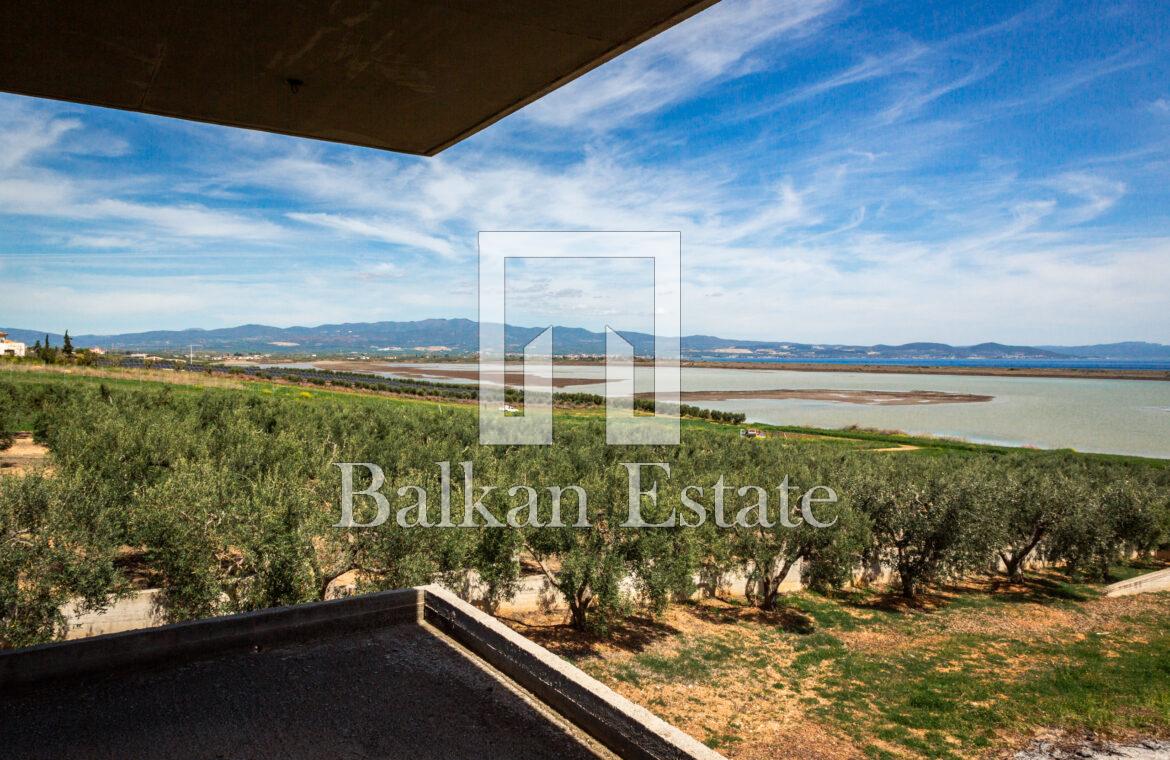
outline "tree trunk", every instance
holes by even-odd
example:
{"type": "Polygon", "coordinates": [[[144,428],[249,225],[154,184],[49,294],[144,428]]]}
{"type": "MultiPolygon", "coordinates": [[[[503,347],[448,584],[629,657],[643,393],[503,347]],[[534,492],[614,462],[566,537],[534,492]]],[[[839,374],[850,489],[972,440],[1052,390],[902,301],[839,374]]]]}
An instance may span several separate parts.
{"type": "Polygon", "coordinates": [[[912,574],[904,570],[900,569],[899,573],[903,597],[909,600],[915,599],[917,589],[914,577],[912,574]]]}
{"type": "Polygon", "coordinates": [[[880,552],[874,551],[871,556],[866,558],[863,562],[863,571],[860,577],[860,585],[863,587],[868,587],[877,581],[881,576],[883,569],[881,559],[880,552]]]}
{"type": "Polygon", "coordinates": [[[576,593],[567,596],[571,615],[571,626],[575,629],[581,631],[586,631],[588,619],[587,614],[591,602],[592,596],[587,586],[582,586],[576,593]]]}
{"type": "Polygon", "coordinates": [[[913,563],[900,545],[897,549],[897,568],[903,597],[910,600],[914,599],[916,592],[916,576],[912,569],[913,563]]]}
{"type": "Polygon", "coordinates": [[[705,564],[700,568],[699,575],[699,582],[698,586],[700,590],[702,598],[714,599],[718,598],[719,589],[722,576],[717,567],[705,564]]]}
{"type": "Polygon", "coordinates": [[[575,603],[570,603],[571,621],[571,627],[580,631],[585,631],[587,621],[585,608],[575,603]]]}
{"type": "Polygon", "coordinates": [[[770,610],[775,608],[776,602],[779,595],[779,590],[780,582],[768,582],[761,609],[770,610]]]}
{"type": "Polygon", "coordinates": [[[766,594],[765,581],[761,575],[760,577],[749,577],[745,584],[745,596],[749,603],[758,608],[763,608],[763,600],[766,594]]]}
{"type": "Polygon", "coordinates": [[[1020,576],[1020,570],[1024,557],[1023,555],[1016,553],[1006,553],[1000,552],[999,555],[1004,564],[1005,572],[1010,580],[1018,580],[1020,576]]]}

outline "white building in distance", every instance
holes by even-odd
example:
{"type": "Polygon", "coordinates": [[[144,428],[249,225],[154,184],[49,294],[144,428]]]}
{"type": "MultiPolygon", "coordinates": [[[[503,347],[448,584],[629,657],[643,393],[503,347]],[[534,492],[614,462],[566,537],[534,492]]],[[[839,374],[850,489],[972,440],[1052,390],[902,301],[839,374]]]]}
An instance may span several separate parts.
{"type": "Polygon", "coordinates": [[[24,357],[26,352],[26,348],[25,344],[18,342],[9,340],[6,333],[0,331],[0,356],[7,356],[24,357]]]}

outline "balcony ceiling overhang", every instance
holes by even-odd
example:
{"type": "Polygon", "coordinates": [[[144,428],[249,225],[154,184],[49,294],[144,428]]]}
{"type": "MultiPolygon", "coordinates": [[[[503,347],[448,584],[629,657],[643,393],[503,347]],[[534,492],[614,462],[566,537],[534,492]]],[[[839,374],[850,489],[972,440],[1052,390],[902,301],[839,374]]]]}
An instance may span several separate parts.
{"type": "Polygon", "coordinates": [[[0,5],[0,91],[432,156],[717,1],[713,0],[388,0],[181,0],[173,3],[156,0],[49,0],[35,3],[10,0],[0,5]]]}

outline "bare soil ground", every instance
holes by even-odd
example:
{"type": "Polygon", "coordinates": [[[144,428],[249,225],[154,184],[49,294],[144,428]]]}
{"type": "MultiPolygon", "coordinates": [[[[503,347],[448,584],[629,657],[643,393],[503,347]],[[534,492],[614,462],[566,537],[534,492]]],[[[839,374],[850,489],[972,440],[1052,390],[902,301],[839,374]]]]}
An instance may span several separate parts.
{"type": "Polygon", "coordinates": [[[1091,736],[1085,737],[1073,737],[1061,735],[1049,737],[1035,740],[1029,748],[1016,754],[1014,760],[1170,760],[1170,742],[1148,739],[1126,743],[1103,742],[1091,736]]]}
{"type": "Polygon", "coordinates": [[[622,623],[609,641],[594,640],[563,626],[564,613],[530,613],[505,623],[529,638],[571,661],[616,691],[734,759],[771,760],[775,758],[860,760],[866,756],[847,739],[823,724],[805,719],[799,695],[771,688],[785,662],[796,654],[791,646],[779,645],[763,633],[771,627],[784,628],[786,615],[733,608],[715,600],[697,605],[673,605],[661,619],[632,618],[622,623]],[[692,641],[712,641],[743,652],[767,645],[775,653],[772,663],[741,661],[715,678],[675,678],[670,673],[652,683],[633,675],[627,666],[637,657],[659,658],[664,662],[686,655],[692,641]],[[719,740],[734,737],[734,747],[722,746],[719,740]],[[759,626],[737,627],[739,621],[751,621],[759,626]]]}
{"type": "Polygon", "coordinates": [[[31,433],[16,433],[11,445],[0,452],[0,475],[23,475],[32,469],[43,465],[48,455],[48,449],[34,442],[31,433]]]}
{"type": "MultiPolygon", "coordinates": [[[[1058,706],[1021,719],[1009,708],[1018,691],[1068,662],[1070,673],[1083,666],[1084,650],[1100,651],[1107,678],[1110,658],[1131,656],[1170,621],[1170,594],[1067,600],[1063,583],[1046,581],[1011,584],[1004,581],[975,581],[925,597],[912,606],[893,596],[874,595],[841,603],[806,594],[792,596],[787,607],[764,613],[734,599],[672,605],[660,619],[632,618],[618,625],[607,640],[569,630],[563,612],[520,614],[504,623],[580,666],[607,685],[735,760],[787,757],[827,760],[831,758],[1011,757],[1042,735],[1051,745],[1093,751],[1082,733],[1069,738],[1058,706]],[[924,714],[901,712],[888,706],[897,700],[919,700],[934,692],[972,695],[955,710],[986,710],[992,715],[976,727],[951,726],[946,708],[929,715],[942,721],[939,726],[916,722],[924,714]],[[975,727],[987,738],[972,742],[975,727]],[[998,721],[994,712],[1013,717],[998,721]]],[[[1140,746],[1150,736],[1119,725],[1111,739],[1140,746]]],[[[1150,669],[1166,667],[1151,653],[1150,669]]]]}
{"type": "MultiPolygon", "coordinates": [[[[682,391],[681,401],[748,399],[797,399],[842,402],[871,405],[911,405],[953,403],[973,403],[991,401],[993,396],[915,390],[907,391],[845,390],[825,389],[767,389],[757,390],[682,391]]],[[[318,369],[339,371],[390,372],[394,374],[422,379],[449,379],[476,382],[480,379],[478,369],[470,364],[467,369],[443,367],[420,367],[389,363],[374,363],[362,361],[322,361],[314,364],[318,369]]],[[[554,388],[560,388],[601,383],[599,378],[554,377],[552,383],[554,388]]],[[[504,381],[508,386],[519,387],[524,384],[524,374],[520,371],[507,373],[504,381]]],[[[497,383],[501,380],[500,372],[488,377],[497,383]]],[[[652,393],[639,393],[640,398],[653,398],[652,393]]],[[[530,378],[545,379],[539,376],[529,375],[530,378]]]]}
{"type": "MultiPolygon", "coordinates": [[[[697,391],[682,391],[681,401],[749,399],[796,399],[838,402],[880,406],[973,403],[993,401],[994,396],[917,390],[907,391],[846,390],[822,389],[775,389],[771,390],[697,391]]],[[[652,398],[653,394],[638,394],[638,395],[652,398]]]]}
{"type": "Polygon", "coordinates": [[[902,452],[920,450],[921,447],[913,444],[898,444],[900,445],[878,448],[868,449],[867,451],[874,453],[879,453],[902,452]]]}

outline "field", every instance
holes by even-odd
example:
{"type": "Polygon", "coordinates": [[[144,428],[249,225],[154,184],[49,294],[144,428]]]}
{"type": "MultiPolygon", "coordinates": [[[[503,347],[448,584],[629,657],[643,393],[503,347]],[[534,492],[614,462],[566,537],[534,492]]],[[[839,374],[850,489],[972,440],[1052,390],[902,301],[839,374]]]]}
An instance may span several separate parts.
{"type": "MultiPolygon", "coordinates": [[[[23,646],[63,636],[60,606],[71,599],[97,610],[134,589],[157,588],[163,619],[177,621],[326,598],[342,575],[356,576],[360,591],[438,581],[463,589],[472,570],[478,579],[477,602],[491,611],[508,599],[525,573],[540,572],[566,601],[567,609],[509,615],[506,622],[730,757],[981,757],[1001,753],[1037,735],[1161,736],[1170,730],[1170,595],[1101,598],[1102,583],[1160,566],[1155,558],[1170,542],[1167,463],[1133,458],[1013,450],[876,432],[769,428],[767,441],[741,438],[738,426],[685,418],[680,447],[605,447],[601,413],[591,406],[557,411],[555,447],[479,447],[473,406],[465,399],[438,401],[359,389],[185,373],[72,368],[68,371],[0,371],[0,435],[28,431],[50,452],[44,465],[0,478],[0,646],[23,646]],[[511,527],[421,527],[397,524],[399,509],[420,520],[435,516],[398,493],[389,521],[376,528],[340,527],[338,462],[374,462],[385,470],[388,496],[411,483],[438,494],[441,462],[471,462],[485,511],[501,518],[519,503],[502,487],[581,484],[590,530],[541,522],[511,527]],[[642,496],[643,515],[662,523],[688,483],[708,489],[727,478],[727,511],[762,518],[727,530],[707,524],[635,529],[623,527],[628,487],[622,462],[669,463],[655,500],[642,496]],[[770,514],[749,485],[773,488],[786,474],[795,488],[830,483],[841,497],[818,514],[828,527],[762,525],[770,514]],[[798,576],[806,590],[787,592],[798,576]],[[733,572],[747,577],[728,589],[733,572]]],[[[450,497],[461,514],[467,489],[456,476],[450,497]]],[[[545,520],[552,508],[542,489],[531,514],[545,520]]],[[[356,523],[375,519],[372,502],[355,504],[356,523]]]]}
{"type": "Polygon", "coordinates": [[[604,682],[732,758],[996,757],[1038,735],[1074,743],[1091,733],[1118,738],[1165,735],[1170,725],[1170,594],[1101,598],[1093,587],[1041,576],[1017,584],[973,582],[943,590],[918,609],[895,604],[882,595],[858,592],[829,598],[805,592],[789,596],[778,611],[760,611],[734,599],[675,605],[660,620],[633,619],[608,641],[587,640],[561,627],[545,627],[555,619],[533,614],[514,628],[556,651],[604,682]]]}

